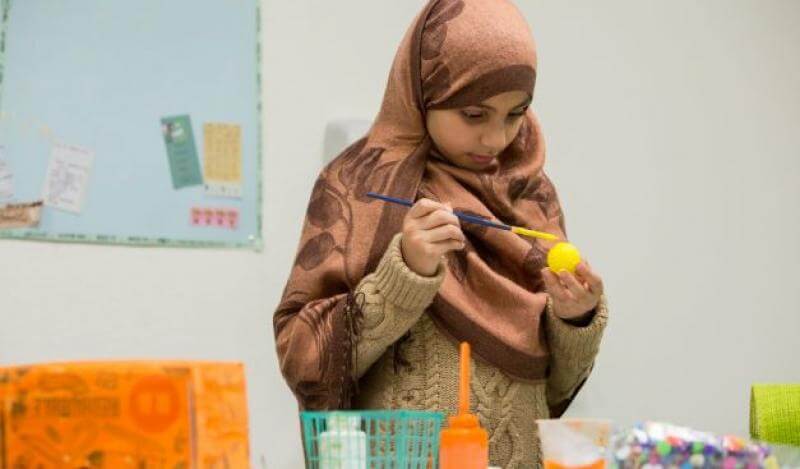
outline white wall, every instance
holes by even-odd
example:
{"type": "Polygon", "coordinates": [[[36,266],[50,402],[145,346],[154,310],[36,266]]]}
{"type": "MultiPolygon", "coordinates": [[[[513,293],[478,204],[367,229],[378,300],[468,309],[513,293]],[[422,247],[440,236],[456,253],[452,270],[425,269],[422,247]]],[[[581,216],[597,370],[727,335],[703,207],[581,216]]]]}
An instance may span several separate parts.
{"type": "MultiPolygon", "coordinates": [[[[796,284],[800,262],[800,125],[800,2],[789,0],[569,1],[519,0],[539,43],[540,65],[535,104],[547,135],[550,173],[559,189],[572,238],[606,279],[612,318],[595,372],[569,414],[610,417],[624,423],[643,418],[663,419],[712,431],[747,434],[749,383],[756,381],[800,381],[796,344],[800,327],[800,289],[796,284]]],[[[248,368],[252,450],[256,467],[293,468],[302,467],[294,402],[277,369],[270,319],[292,262],[308,195],[321,162],[324,126],[333,118],[371,118],[378,107],[397,42],[423,1],[264,0],[265,168],[265,249],[263,253],[81,246],[0,241],[0,360],[3,364],[89,358],[198,358],[243,360],[248,368]]]]}

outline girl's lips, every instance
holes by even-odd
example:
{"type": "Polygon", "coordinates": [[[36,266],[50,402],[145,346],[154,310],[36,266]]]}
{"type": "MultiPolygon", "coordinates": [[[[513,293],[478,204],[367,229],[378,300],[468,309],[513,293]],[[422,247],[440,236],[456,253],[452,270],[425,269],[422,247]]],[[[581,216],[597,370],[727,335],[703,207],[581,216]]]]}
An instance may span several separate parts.
{"type": "Polygon", "coordinates": [[[483,155],[473,154],[471,153],[467,155],[475,162],[482,165],[487,165],[491,163],[495,158],[494,156],[488,155],[483,155]]]}

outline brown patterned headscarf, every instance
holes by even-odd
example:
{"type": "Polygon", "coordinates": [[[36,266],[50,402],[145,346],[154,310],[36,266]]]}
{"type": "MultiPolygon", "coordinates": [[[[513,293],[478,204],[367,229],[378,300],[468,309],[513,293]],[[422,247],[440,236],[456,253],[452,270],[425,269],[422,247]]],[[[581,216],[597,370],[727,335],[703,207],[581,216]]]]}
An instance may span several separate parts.
{"type": "MultiPolygon", "coordinates": [[[[457,167],[437,153],[425,128],[427,109],[451,109],[477,104],[500,93],[517,90],[533,94],[536,75],[536,53],[530,30],[520,12],[507,0],[431,0],[404,37],[394,60],[381,109],[367,136],[351,146],[322,171],[312,192],[296,261],[273,321],[281,370],[303,409],[348,408],[357,379],[351,375],[359,324],[358,300],[352,293],[362,277],[373,272],[393,236],[400,231],[406,208],[366,197],[369,191],[407,199],[431,198],[450,203],[456,210],[564,236],[563,218],[554,188],[543,172],[545,149],[539,124],[532,111],[528,111],[518,134],[489,170],[475,172],[457,167]]],[[[540,270],[544,265],[547,246],[504,231],[463,223],[467,248],[447,256],[448,273],[428,313],[443,333],[457,341],[469,341],[475,354],[520,380],[545,380],[549,353],[541,323],[546,301],[540,270]]]]}

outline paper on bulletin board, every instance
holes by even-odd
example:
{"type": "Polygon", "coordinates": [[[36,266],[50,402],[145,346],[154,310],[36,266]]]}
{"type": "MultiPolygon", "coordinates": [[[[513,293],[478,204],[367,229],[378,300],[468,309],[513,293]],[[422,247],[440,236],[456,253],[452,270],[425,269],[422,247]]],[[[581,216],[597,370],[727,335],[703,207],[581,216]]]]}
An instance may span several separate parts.
{"type": "Polygon", "coordinates": [[[240,216],[239,210],[235,208],[225,208],[219,207],[215,208],[207,207],[193,207],[191,210],[191,225],[197,227],[208,227],[223,228],[235,230],[238,229],[240,216]]]}
{"type": "Polygon", "coordinates": [[[30,203],[25,203],[0,205],[0,229],[28,228],[38,226],[41,219],[41,213],[42,201],[37,201],[30,203]]]}
{"type": "Polygon", "coordinates": [[[227,197],[241,197],[242,191],[242,159],[241,126],[233,124],[217,123],[205,123],[204,128],[204,168],[205,190],[207,195],[227,197]]]}
{"type": "Polygon", "coordinates": [[[187,114],[178,116],[166,117],[161,119],[162,133],[165,142],[174,190],[202,184],[202,175],[200,170],[199,161],[190,118],[187,114]]]}
{"type": "Polygon", "coordinates": [[[51,149],[51,157],[47,171],[43,195],[45,205],[54,208],[78,214],[82,212],[90,178],[94,159],[94,152],[88,149],[72,145],[56,144],[51,149]]]}

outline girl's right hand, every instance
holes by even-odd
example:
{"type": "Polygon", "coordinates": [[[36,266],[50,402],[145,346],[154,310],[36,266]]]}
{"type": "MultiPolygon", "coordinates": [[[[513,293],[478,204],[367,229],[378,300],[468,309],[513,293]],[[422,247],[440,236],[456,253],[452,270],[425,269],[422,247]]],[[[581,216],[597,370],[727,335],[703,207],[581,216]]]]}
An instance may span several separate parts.
{"type": "Polygon", "coordinates": [[[406,264],[413,271],[422,276],[435,276],[439,264],[443,256],[450,251],[463,249],[465,245],[465,237],[461,229],[459,220],[452,212],[451,207],[429,199],[419,199],[407,213],[404,219],[401,242],[401,251],[406,264]]]}

